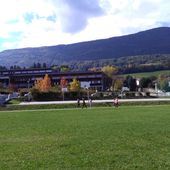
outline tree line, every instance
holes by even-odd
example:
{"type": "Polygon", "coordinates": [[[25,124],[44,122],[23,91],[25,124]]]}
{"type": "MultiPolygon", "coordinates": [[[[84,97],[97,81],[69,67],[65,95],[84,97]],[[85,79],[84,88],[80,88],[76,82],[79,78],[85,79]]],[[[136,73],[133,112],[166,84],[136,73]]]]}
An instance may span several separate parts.
{"type": "Polygon", "coordinates": [[[105,66],[110,65],[114,66],[118,68],[118,74],[128,74],[132,73],[149,72],[161,70],[169,70],[170,68],[170,54],[155,54],[153,55],[146,55],[134,56],[122,57],[110,59],[106,59],[88,60],[64,61],[59,64],[52,63],[54,64],[52,66],[47,63],[42,62],[44,63],[37,62],[39,63],[34,63],[29,67],[24,67],[16,65],[11,66],[7,68],[6,66],[0,66],[0,70],[5,70],[9,69],[14,70],[22,69],[26,69],[47,68],[52,68],[62,72],[63,71],[79,71],[100,70],[105,66]]]}

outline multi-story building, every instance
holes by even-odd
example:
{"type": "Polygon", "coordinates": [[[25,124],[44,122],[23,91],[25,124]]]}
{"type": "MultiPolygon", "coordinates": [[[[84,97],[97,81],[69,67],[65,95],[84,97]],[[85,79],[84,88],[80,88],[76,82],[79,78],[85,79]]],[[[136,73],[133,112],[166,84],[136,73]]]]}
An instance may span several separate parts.
{"type": "Polygon", "coordinates": [[[111,81],[109,77],[102,72],[98,71],[99,72],[86,71],[88,72],[60,72],[56,70],[54,70],[50,68],[45,68],[47,69],[41,68],[43,69],[33,69],[13,70],[8,70],[0,71],[0,83],[2,83],[4,87],[6,87],[10,85],[14,85],[17,88],[29,88],[33,86],[36,79],[44,78],[45,74],[48,74],[51,79],[53,85],[54,84],[59,84],[62,77],[63,79],[63,77],[69,82],[70,82],[75,78],[80,81],[82,87],[87,86],[87,85],[91,88],[96,89],[102,91],[106,90],[110,85],[111,81]]]}

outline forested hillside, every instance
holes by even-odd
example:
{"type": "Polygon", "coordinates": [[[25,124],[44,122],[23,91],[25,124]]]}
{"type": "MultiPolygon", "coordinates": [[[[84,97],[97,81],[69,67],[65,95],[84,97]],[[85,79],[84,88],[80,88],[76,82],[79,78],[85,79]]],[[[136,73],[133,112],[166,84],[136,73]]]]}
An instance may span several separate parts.
{"type": "Polygon", "coordinates": [[[67,64],[76,69],[80,68],[85,70],[90,67],[97,67],[108,63],[119,66],[119,67],[124,66],[128,67],[133,66],[141,65],[145,66],[147,65],[151,65],[155,67],[169,67],[168,63],[170,58],[170,40],[170,28],[166,27],[161,27],[141,32],[134,34],[106,39],[78,43],[66,45],[61,45],[45,47],[33,48],[29,48],[9,50],[4,51],[0,53],[0,66],[6,66],[17,65],[23,67],[29,67],[35,63],[46,63],[47,66],[56,65],[67,64]]]}

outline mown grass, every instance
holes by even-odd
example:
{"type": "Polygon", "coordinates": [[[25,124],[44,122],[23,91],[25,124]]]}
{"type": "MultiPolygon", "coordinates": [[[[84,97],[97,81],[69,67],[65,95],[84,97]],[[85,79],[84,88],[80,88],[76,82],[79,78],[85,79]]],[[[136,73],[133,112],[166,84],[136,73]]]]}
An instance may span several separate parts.
{"type": "Polygon", "coordinates": [[[136,169],[147,170],[164,169],[170,169],[170,106],[123,106],[117,109],[113,108],[72,109],[62,110],[26,111],[4,112],[0,112],[0,169],[11,169],[70,169],[74,170],[79,169],[83,170],[90,169],[117,169],[127,169],[131,170],[136,169]]]}

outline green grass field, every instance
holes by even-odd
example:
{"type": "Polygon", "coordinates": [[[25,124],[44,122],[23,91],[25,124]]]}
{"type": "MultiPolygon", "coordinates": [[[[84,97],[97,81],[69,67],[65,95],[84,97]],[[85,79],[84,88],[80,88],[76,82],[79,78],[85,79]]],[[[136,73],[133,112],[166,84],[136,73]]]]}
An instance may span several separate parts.
{"type": "Polygon", "coordinates": [[[149,72],[138,73],[128,74],[124,74],[124,76],[130,75],[133,76],[140,78],[145,77],[149,77],[153,76],[158,77],[160,75],[165,75],[169,76],[170,74],[170,70],[165,70],[161,71],[149,72]]]}
{"type": "Polygon", "coordinates": [[[0,169],[3,170],[9,169],[16,170],[21,169],[25,170],[30,169],[54,169],[91,170],[108,170],[112,169],[119,170],[132,170],[136,169],[147,170],[166,170],[170,169],[170,106],[166,105],[162,106],[158,105],[159,106],[123,106],[117,109],[113,108],[71,109],[56,110],[22,111],[0,112],[0,169]]]}

